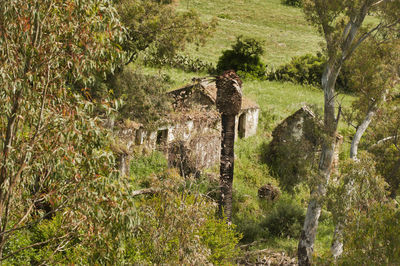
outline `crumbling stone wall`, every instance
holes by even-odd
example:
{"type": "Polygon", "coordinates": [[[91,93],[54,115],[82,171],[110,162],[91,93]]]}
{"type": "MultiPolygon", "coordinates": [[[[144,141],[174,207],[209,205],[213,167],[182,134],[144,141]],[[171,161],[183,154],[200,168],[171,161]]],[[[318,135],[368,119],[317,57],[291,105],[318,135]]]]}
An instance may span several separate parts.
{"type": "Polygon", "coordinates": [[[171,134],[174,138],[168,144],[168,158],[169,166],[178,168],[183,176],[193,175],[198,176],[204,169],[209,168],[215,165],[219,162],[220,152],[220,129],[218,113],[214,110],[203,110],[196,113],[185,113],[185,115],[181,115],[178,119],[173,119],[177,122],[175,127],[171,134]]]}
{"type": "MultiPolygon", "coordinates": [[[[320,147],[323,134],[322,132],[323,124],[308,106],[304,106],[287,118],[275,128],[272,134],[273,139],[270,143],[264,158],[270,166],[272,171],[278,178],[283,189],[290,191],[299,183],[306,180],[309,175],[310,170],[317,169],[320,153],[320,147]]],[[[343,141],[343,137],[337,134],[336,145],[332,170],[334,172],[338,170],[339,154],[340,147],[343,141]]]]}
{"type": "Polygon", "coordinates": [[[322,124],[318,121],[315,115],[307,106],[304,106],[287,118],[275,128],[272,134],[273,139],[269,145],[265,158],[272,170],[279,178],[282,188],[286,190],[291,191],[295,186],[306,178],[311,168],[316,164],[318,156],[318,149],[321,142],[321,128],[322,124]]]}
{"type": "Polygon", "coordinates": [[[121,175],[125,176],[129,176],[130,162],[133,151],[133,148],[138,137],[139,129],[143,126],[140,124],[129,120],[125,120],[124,122],[114,126],[114,142],[111,146],[112,150],[116,154],[119,170],[121,175]]]}
{"type": "Polygon", "coordinates": [[[236,117],[236,126],[235,133],[236,131],[235,139],[241,138],[245,138],[256,135],[257,131],[259,116],[259,108],[248,108],[250,109],[242,110],[236,117]]]}

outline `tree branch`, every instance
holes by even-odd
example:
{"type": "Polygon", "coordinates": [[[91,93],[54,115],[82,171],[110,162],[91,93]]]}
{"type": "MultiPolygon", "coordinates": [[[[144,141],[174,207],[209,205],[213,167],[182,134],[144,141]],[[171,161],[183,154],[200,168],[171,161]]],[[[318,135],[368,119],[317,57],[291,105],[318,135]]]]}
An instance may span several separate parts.
{"type": "Polygon", "coordinates": [[[344,61],[350,57],[353,53],[365,39],[367,39],[373,32],[377,31],[382,27],[382,23],[379,23],[378,25],[366,33],[357,40],[355,44],[350,50],[347,54],[343,55],[343,56],[342,60],[344,61]]]}
{"type": "Polygon", "coordinates": [[[132,192],[131,195],[133,197],[145,194],[151,194],[151,195],[155,194],[159,192],[159,190],[152,188],[148,188],[144,189],[138,190],[132,192]]]}
{"type": "Polygon", "coordinates": [[[369,147],[371,148],[368,149],[371,149],[382,143],[390,140],[395,139],[396,136],[391,136],[384,138],[378,141],[376,142],[378,143],[376,143],[369,147]]]}

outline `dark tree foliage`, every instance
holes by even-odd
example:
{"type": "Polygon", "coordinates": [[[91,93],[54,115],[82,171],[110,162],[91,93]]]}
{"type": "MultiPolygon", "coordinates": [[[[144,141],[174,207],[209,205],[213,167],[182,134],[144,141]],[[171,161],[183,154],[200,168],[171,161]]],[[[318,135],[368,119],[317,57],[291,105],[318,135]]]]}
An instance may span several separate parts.
{"type": "Polygon", "coordinates": [[[281,3],[285,5],[297,7],[302,7],[303,3],[303,1],[301,0],[281,0],[281,3]]]}
{"type": "Polygon", "coordinates": [[[225,50],[220,58],[219,58],[217,66],[217,71],[220,72],[231,69],[235,70],[242,78],[261,78],[265,76],[265,66],[261,60],[261,56],[264,52],[263,43],[255,39],[251,38],[245,38],[242,36],[238,36],[235,44],[234,44],[230,50],[225,50]]]}
{"type": "Polygon", "coordinates": [[[170,107],[169,98],[166,93],[166,82],[159,76],[146,75],[126,68],[126,69],[112,78],[109,82],[109,87],[114,97],[123,100],[123,104],[120,108],[118,114],[118,120],[128,119],[133,120],[141,123],[149,128],[153,128],[162,122],[162,118],[168,111],[170,107]]]}
{"type": "Polygon", "coordinates": [[[305,217],[305,213],[304,209],[300,204],[296,204],[291,198],[286,197],[277,202],[277,203],[273,208],[266,218],[262,223],[263,226],[267,228],[270,234],[281,237],[292,238],[298,238],[301,230],[302,225],[304,222],[305,217]]]}

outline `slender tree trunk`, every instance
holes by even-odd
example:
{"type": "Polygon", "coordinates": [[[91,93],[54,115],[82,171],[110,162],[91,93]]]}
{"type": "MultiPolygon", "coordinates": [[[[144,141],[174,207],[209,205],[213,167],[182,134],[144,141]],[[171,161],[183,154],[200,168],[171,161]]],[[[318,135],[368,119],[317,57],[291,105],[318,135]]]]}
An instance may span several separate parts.
{"type": "Polygon", "coordinates": [[[372,120],[372,119],[376,112],[376,108],[370,108],[370,109],[362,122],[357,129],[352,141],[350,151],[350,158],[355,160],[357,157],[359,143],[361,139],[361,138],[365,132],[372,120]]]}
{"type": "MultiPolygon", "coordinates": [[[[350,151],[350,158],[357,161],[357,156],[359,143],[362,137],[372,120],[372,119],[376,112],[376,106],[372,106],[367,113],[367,114],[362,122],[357,129],[352,141],[350,151]]],[[[335,260],[340,257],[343,251],[343,230],[346,222],[345,218],[343,219],[338,219],[334,232],[332,242],[331,248],[331,252],[335,260]]],[[[352,188],[354,183],[355,182],[351,181],[346,185],[347,197],[350,197],[352,193],[352,188]]],[[[350,207],[346,204],[347,205],[343,206],[345,212],[350,207]]],[[[349,201],[344,201],[347,202],[349,201]]]]}
{"type": "Polygon", "coordinates": [[[231,221],[232,207],[232,187],[233,183],[234,163],[234,150],[235,128],[235,116],[222,114],[222,119],[221,148],[221,152],[220,177],[220,185],[221,189],[220,202],[219,204],[220,208],[220,212],[221,216],[224,213],[228,220],[231,221]]]}
{"type": "Polygon", "coordinates": [[[298,248],[298,261],[299,265],[311,265],[311,261],[314,248],[314,244],[317,232],[318,225],[318,221],[321,213],[322,206],[322,202],[325,195],[328,182],[330,175],[330,170],[333,160],[333,156],[335,143],[333,142],[330,146],[326,146],[322,151],[320,167],[319,172],[319,178],[321,179],[321,183],[316,188],[312,190],[311,195],[310,201],[307,209],[305,221],[302,229],[299,243],[298,248]]]}
{"type": "Polygon", "coordinates": [[[324,93],[324,128],[325,134],[323,142],[318,172],[318,185],[311,190],[311,196],[306,216],[298,247],[298,261],[299,265],[310,265],[312,257],[315,239],[318,226],[318,221],[321,211],[321,202],[325,196],[327,186],[330,176],[336,141],[336,133],[339,117],[335,117],[335,84],[344,61],[348,59],[357,47],[377,28],[360,38],[354,43],[357,34],[372,3],[365,2],[357,13],[353,14],[343,31],[340,42],[340,46],[336,47],[332,39],[329,23],[323,22],[322,26],[327,44],[329,59],[325,67],[321,82],[324,93]]]}
{"type": "Polygon", "coordinates": [[[323,139],[322,148],[318,170],[318,176],[319,184],[312,188],[310,200],[306,214],[305,220],[301,234],[298,249],[298,261],[299,265],[311,265],[312,256],[314,248],[314,244],[318,226],[318,221],[321,211],[322,201],[326,193],[327,186],[330,176],[334,155],[336,140],[336,131],[338,122],[335,115],[335,83],[341,67],[341,66],[336,65],[336,61],[331,59],[328,63],[323,74],[322,81],[322,86],[324,90],[324,128],[325,134],[323,139]]]}

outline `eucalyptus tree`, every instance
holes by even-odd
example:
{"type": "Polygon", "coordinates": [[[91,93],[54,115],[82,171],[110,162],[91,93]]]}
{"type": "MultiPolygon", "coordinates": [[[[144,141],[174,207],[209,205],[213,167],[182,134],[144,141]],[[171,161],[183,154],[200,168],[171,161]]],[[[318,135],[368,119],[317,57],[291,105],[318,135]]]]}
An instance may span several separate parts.
{"type": "Polygon", "coordinates": [[[114,0],[118,12],[122,22],[126,29],[126,37],[121,44],[123,50],[128,53],[126,64],[132,63],[140,52],[151,50],[152,53],[161,58],[165,56],[168,57],[175,55],[178,50],[182,50],[187,43],[191,43],[202,44],[213,31],[216,25],[216,19],[209,22],[205,22],[201,20],[199,14],[193,10],[181,11],[177,11],[176,2],[172,1],[144,0],[114,0]]]}
{"type": "Polygon", "coordinates": [[[298,247],[298,257],[299,265],[310,265],[312,257],[319,218],[321,211],[322,202],[325,196],[328,182],[330,178],[336,139],[337,129],[340,117],[340,108],[336,114],[336,95],[335,84],[343,65],[367,38],[378,32],[386,32],[390,35],[393,28],[398,27],[400,20],[400,2],[387,0],[336,0],[332,1],[324,0],[308,0],[303,3],[306,16],[311,23],[316,26],[325,39],[325,50],[327,57],[327,62],[322,77],[321,83],[324,93],[324,136],[317,176],[311,190],[311,195],[298,247]],[[360,31],[368,14],[373,14],[378,22],[367,31],[364,32],[360,31]]]}
{"type": "Polygon", "coordinates": [[[90,85],[96,75],[111,71],[123,57],[115,43],[122,41],[123,29],[111,2],[107,0],[88,0],[84,1],[66,0],[5,0],[0,2],[0,202],[0,262],[20,252],[38,246],[53,245],[49,260],[59,251],[63,250],[74,234],[82,231],[90,219],[89,213],[96,215],[107,198],[102,196],[102,190],[113,174],[113,155],[106,150],[107,137],[101,129],[102,120],[89,115],[94,105],[81,96],[90,93],[90,85]],[[53,236],[38,242],[25,242],[18,238],[24,236],[24,232],[42,220],[61,213],[60,227],[53,236]],[[76,94],[71,85],[80,80],[85,86],[82,94],[76,94]],[[43,202],[50,204],[50,209],[40,207],[43,202]]]}
{"type": "MultiPolygon", "coordinates": [[[[386,101],[386,98],[392,95],[397,84],[398,76],[397,70],[400,63],[399,58],[398,41],[387,40],[382,36],[373,36],[365,41],[346,64],[347,68],[353,70],[349,74],[349,83],[355,90],[358,97],[352,104],[348,115],[344,115],[347,121],[357,129],[353,136],[350,149],[350,159],[357,160],[358,149],[361,139],[376,115],[386,101]]],[[[334,218],[335,222],[335,229],[331,249],[332,254],[335,259],[339,257],[343,251],[343,229],[346,219],[346,213],[349,209],[353,191],[354,192],[355,180],[349,179],[346,185],[346,194],[343,195],[343,201],[341,205],[341,214],[334,218]]],[[[364,166],[368,168],[373,166],[364,166]]]]}

